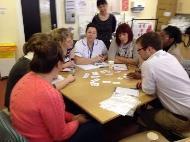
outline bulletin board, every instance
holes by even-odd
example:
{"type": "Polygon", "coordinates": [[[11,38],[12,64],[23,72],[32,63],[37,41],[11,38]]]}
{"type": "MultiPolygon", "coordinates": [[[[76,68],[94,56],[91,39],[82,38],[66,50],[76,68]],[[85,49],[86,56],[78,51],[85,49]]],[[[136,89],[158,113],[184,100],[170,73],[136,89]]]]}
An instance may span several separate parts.
{"type": "Polygon", "coordinates": [[[136,39],[145,33],[153,31],[156,31],[157,29],[158,19],[132,19],[132,22],[131,27],[134,35],[134,39],[136,39]]]}

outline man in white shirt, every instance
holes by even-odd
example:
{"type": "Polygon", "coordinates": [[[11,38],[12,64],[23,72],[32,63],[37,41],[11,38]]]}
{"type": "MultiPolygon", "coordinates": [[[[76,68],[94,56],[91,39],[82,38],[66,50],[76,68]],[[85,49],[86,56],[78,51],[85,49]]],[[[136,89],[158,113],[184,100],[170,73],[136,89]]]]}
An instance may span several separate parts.
{"type": "Polygon", "coordinates": [[[136,45],[138,53],[145,61],[143,62],[141,70],[142,74],[142,86],[141,83],[137,83],[137,88],[141,88],[141,85],[143,91],[147,94],[152,95],[156,95],[160,101],[163,107],[156,110],[152,109],[153,110],[145,110],[141,115],[142,120],[146,123],[147,121],[149,126],[153,126],[154,125],[149,123],[155,123],[155,125],[160,126],[167,129],[177,131],[185,130],[190,128],[190,80],[187,73],[182,66],[177,60],[174,56],[162,50],[162,44],[160,36],[157,33],[151,32],[143,35],[136,41],[137,45],[136,45]]]}

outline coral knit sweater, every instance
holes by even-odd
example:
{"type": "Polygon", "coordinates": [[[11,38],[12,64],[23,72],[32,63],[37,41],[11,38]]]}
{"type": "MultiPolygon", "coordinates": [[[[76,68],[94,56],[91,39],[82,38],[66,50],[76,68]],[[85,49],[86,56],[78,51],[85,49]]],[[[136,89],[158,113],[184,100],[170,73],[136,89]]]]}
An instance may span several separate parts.
{"type": "Polygon", "coordinates": [[[13,125],[21,134],[27,138],[29,142],[47,142],[60,141],[64,141],[70,138],[76,131],[78,127],[79,123],[78,121],[71,121],[72,114],[65,111],[65,107],[64,102],[59,92],[48,82],[38,75],[33,72],[29,72],[22,78],[19,81],[15,86],[12,92],[10,106],[11,118],[13,125]]]}

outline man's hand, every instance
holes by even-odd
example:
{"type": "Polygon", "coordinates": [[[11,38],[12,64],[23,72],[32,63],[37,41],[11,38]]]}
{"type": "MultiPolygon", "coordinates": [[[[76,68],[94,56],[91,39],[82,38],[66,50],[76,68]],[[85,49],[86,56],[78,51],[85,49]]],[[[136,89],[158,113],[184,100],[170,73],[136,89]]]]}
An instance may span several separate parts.
{"type": "Polygon", "coordinates": [[[137,89],[142,89],[142,82],[141,81],[137,83],[136,86],[137,89]]]}
{"type": "Polygon", "coordinates": [[[137,79],[141,79],[141,73],[139,72],[131,72],[126,75],[130,78],[137,79]]]}

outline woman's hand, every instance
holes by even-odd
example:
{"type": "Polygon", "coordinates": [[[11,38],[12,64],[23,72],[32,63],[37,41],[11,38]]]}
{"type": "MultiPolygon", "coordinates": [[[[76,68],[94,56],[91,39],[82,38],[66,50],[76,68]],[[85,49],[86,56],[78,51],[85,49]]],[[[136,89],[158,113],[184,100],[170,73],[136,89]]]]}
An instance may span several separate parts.
{"type": "Polygon", "coordinates": [[[73,75],[69,74],[65,80],[69,83],[73,82],[74,80],[75,82],[75,77],[73,75]]]}
{"type": "Polygon", "coordinates": [[[63,64],[63,69],[66,68],[70,67],[74,67],[75,65],[74,61],[70,61],[63,64]]]}
{"type": "Polygon", "coordinates": [[[103,62],[104,61],[104,57],[101,55],[99,55],[97,56],[93,58],[92,57],[93,63],[98,62],[103,62]]]}
{"type": "Polygon", "coordinates": [[[76,120],[79,121],[79,124],[83,124],[87,122],[88,121],[90,121],[85,117],[87,116],[83,114],[79,114],[74,116],[73,116],[72,120],[76,120]]]}

